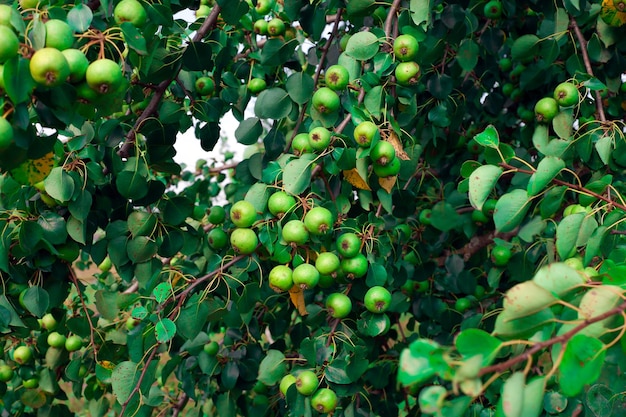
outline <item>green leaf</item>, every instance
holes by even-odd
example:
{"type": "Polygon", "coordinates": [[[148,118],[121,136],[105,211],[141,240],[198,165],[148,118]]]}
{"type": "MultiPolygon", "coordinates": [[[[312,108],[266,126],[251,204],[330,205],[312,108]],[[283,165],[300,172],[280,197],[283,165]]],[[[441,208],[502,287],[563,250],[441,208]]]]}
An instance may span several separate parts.
{"type": "Polygon", "coordinates": [[[125,361],[118,364],[113,370],[111,374],[110,380],[113,393],[116,397],[118,403],[123,404],[128,400],[139,378],[140,372],[138,365],[136,363],[129,361],[125,361]]]}
{"type": "Polygon", "coordinates": [[[303,72],[296,72],[289,76],[285,84],[287,92],[292,100],[297,104],[301,105],[307,102],[311,99],[315,87],[313,79],[311,76],[303,72]]]}
{"type": "Polygon", "coordinates": [[[166,201],[163,210],[162,217],[167,224],[173,226],[182,224],[187,218],[192,216],[194,204],[189,198],[182,196],[178,196],[170,198],[166,201]]]}
{"type": "Polygon", "coordinates": [[[447,202],[441,201],[436,204],[432,207],[431,218],[431,222],[432,226],[440,230],[445,232],[456,228],[460,220],[460,216],[459,215],[451,204],[447,202]]]}
{"type": "Polygon", "coordinates": [[[19,55],[10,59],[4,64],[3,77],[5,81],[5,91],[13,103],[17,104],[25,102],[29,100],[31,91],[35,88],[35,83],[31,75],[29,67],[29,60],[26,60],[19,55]]]}
{"type": "Polygon", "coordinates": [[[545,155],[548,145],[550,141],[549,136],[549,130],[547,124],[537,124],[532,137],[533,145],[539,152],[545,155]]]}
{"type": "Polygon", "coordinates": [[[399,383],[405,386],[409,386],[415,384],[423,384],[435,376],[437,372],[433,365],[436,362],[443,362],[445,350],[436,342],[428,339],[416,339],[408,348],[403,350],[400,355],[398,374],[397,378],[399,383]]]}
{"type": "Polygon", "coordinates": [[[146,195],[148,191],[148,182],[146,177],[137,172],[124,170],[126,171],[119,172],[116,178],[115,183],[117,189],[122,196],[126,198],[135,200],[140,199],[146,195]]]}
{"type": "Polygon", "coordinates": [[[545,385],[546,386],[545,376],[535,378],[527,384],[524,389],[524,402],[520,416],[521,417],[540,417],[542,410],[543,412],[545,385]]]}
{"type": "Polygon", "coordinates": [[[571,257],[576,248],[580,246],[584,246],[593,232],[599,226],[593,216],[588,216],[584,213],[574,213],[562,219],[557,227],[556,236],[556,246],[557,252],[562,260],[571,257]]]}
{"type": "Polygon", "coordinates": [[[125,40],[129,47],[140,55],[147,55],[148,53],[145,39],[142,34],[132,23],[128,22],[123,22],[120,26],[125,40]]]}
{"type": "Polygon", "coordinates": [[[176,327],[175,323],[171,320],[167,318],[161,318],[155,325],[156,338],[160,343],[164,343],[169,341],[175,336],[176,332],[176,327]]]}
{"type": "Polygon", "coordinates": [[[66,226],[66,230],[68,235],[74,240],[79,243],[86,244],[86,230],[87,232],[86,224],[78,219],[72,216],[70,216],[67,221],[66,226]]]}
{"type": "Polygon", "coordinates": [[[477,210],[481,210],[484,203],[489,197],[490,194],[502,174],[503,170],[502,168],[494,165],[483,165],[474,170],[469,177],[469,199],[472,206],[477,210]]]}
{"type": "Polygon", "coordinates": [[[503,310],[496,319],[494,327],[493,335],[499,338],[509,340],[523,338],[529,338],[546,326],[550,325],[554,326],[555,315],[550,309],[545,309],[536,313],[522,317],[511,316],[507,310],[503,310]]]}
{"type": "Polygon", "coordinates": [[[572,137],[573,123],[573,109],[562,109],[554,118],[552,121],[552,125],[555,132],[561,139],[568,140],[572,137]]]}
{"type": "Polygon", "coordinates": [[[369,90],[366,94],[364,100],[365,107],[368,111],[371,114],[375,117],[380,117],[383,99],[384,90],[382,86],[376,86],[369,90]]]}
{"type": "Polygon", "coordinates": [[[584,276],[575,269],[564,263],[557,262],[541,267],[533,277],[533,281],[538,285],[559,297],[563,297],[569,292],[581,286],[586,280],[584,276]]]}
{"type": "Polygon", "coordinates": [[[608,236],[608,228],[602,225],[596,228],[588,239],[583,261],[583,265],[589,265],[594,257],[601,255],[601,249],[606,237],[608,236]]]}
{"type": "Polygon", "coordinates": [[[499,232],[505,233],[514,230],[523,220],[531,204],[526,191],[521,189],[517,189],[505,194],[499,198],[494,211],[493,217],[496,228],[499,232]]]}
{"type": "Polygon", "coordinates": [[[473,70],[478,62],[478,59],[480,55],[480,50],[478,44],[474,41],[470,39],[464,39],[461,43],[457,52],[456,58],[458,63],[465,72],[468,72],[473,70]]]}
{"type": "Polygon", "coordinates": [[[280,350],[271,349],[267,351],[266,355],[261,362],[259,366],[258,377],[257,379],[265,384],[265,385],[272,386],[277,384],[287,372],[287,367],[284,354],[280,350]]]}
{"type": "Polygon", "coordinates": [[[298,195],[304,192],[309,187],[311,178],[312,162],[314,155],[306,154],[297,159],[294,159],[287,163],[283,171],[283,186],[286,192],[294,195],[298,195]]]}
{"type": "Polygon", "coordinates": [[[562,393],[571,397],[578,395],[583,390],[584,386],[594,383],[600,375],[606,352],[604,345],[600,340],[581,334],[577,334],[566,344],[564,353],[559,368],[559,383],[562,393]]]}
{"type": "Polygon", "coordinates": [[[44,289],[38,286],[30,286],[26,291],[23,296],[22,301],[26,309],[34,315],[41,318],[47,311],[49,307],[49,297],[48,292],[44,289]]]}
{"type": "Polygon", "coordinates": [[[493,360],[497,354],[502,343],[501,341],[482,330],[478,329],[466,329],[459,333],[455,340],[455,344],[458,351],[463,357],[468,358],[479,355],[482,355],[482,366],[488,366],[493,360]]]}
{"type": "Polygon", "coordinates": [[[505,417],[521,417],[524,404],[524,398],[525,376],[524,372],[516,372],[507,378],[502,386],[501,396],[501,400],[498,408],[501,410],[505,417]]]}
{"type": "Polygon", "coordinates": [[[484,131],[474,136],[474,140],[481,145],[486,147],[490,147],[496,149],[498,148],[500,143],[499,140],[499,135],[496,129],[493,125],[488,125],[484,131]]]}
{"type": "Polygon", "coordinates": [[[528,195],[532,197],[542,192],[547,185],[557,176],[559,172],[565,168],[565,163],[562,159],[551,156],[547,156],[539,162],[536,170],[529,180],[527,188],[528,195]]]}
{"type": "Polygon", "coordinates": [[[163,282],[158,285],[153,289],[152,293],[154,296],[157,303],[161,304],[165,301],[170,297],[173,296],[173,292],[172,285],[168,282],[163,282]]]}
{"type": "Polygon", "coordinates": [[[613,137],[606,135],[608,136],[602,136],[594,145],[597,152],[600,158],[605,165],[609,163],[612,149],[613,149],[613,137]]]}
{"type": "Polygon", "coordinates": [[[538,53],[539,49],[539,44],[540,40],[536,35],[532,34],[527,34],[519,37],[515,40],[511,48],[511,56],[513,60],[524,62],[535,57],[538,53]]]}
{"type": "Polygon", "coordinates": [[[351,36],[347,44],[345,52],[349,55],[358,60],[365,61],[374,57],[379,49],[379,40],[377,36],[371,32],[367,31],[361,31],[351,36]]]}
{"type": "Polygon", "coordinates": [[[235,131],[235,137],[240,144],[247,145],[251,145],[257,143],[259,139],[263,132],[263,127],[259,119],[254,117],[243,120],[239,125],[235,131]]]}
{"type": "Polygon", "coordinates": [[[409,7],[410,15],[415,25],[424,27],[424,28],[428,26],[430,22],[432,6],[432,2],[429,0],[411,0],[409,7]]]}
{"type": "Polygon", "coordinates": [[[44,181],[45,191],[53,198],[62,202],[66,202],[70,200],[75,190],[75,185],[73,177],[61,167],[55,167],[44,181]]]}
{"type": "Polygon", "coordinates": [[[73,30],[74,32],[81,33],[86,31],[91,25],[93,18],[93,12],[87,5],[82,3],[79,3],[74,5],[67,15],[67,22],[73,30]]]}
{"type": "Polygon", "coordinates": [[[158,246],[155,241],[150,238],[146,236],[138,236],[128,240],[126,247],[127,253],[128,258],[134,263],[140,263],[145,262],[149,260],[156,255],[158,250],[158,246]]]}
{"type": "Polygon", "coordinates": [[[280,88],[269,88],[269,89],[262,91],[256,99],[254,110],[256,116],[263,119],[267,118],[272,119],[281,119],[287,116],[292,110],[293,103],[288,93],[284,90],[280,88]]]}

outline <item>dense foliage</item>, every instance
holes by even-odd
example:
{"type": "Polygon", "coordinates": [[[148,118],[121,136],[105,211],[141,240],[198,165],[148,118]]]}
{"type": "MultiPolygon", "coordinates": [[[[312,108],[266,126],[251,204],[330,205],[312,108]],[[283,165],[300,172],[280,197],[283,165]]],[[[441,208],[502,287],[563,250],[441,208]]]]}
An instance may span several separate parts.
{"type": "Polygon", "coordinates": [[[624,123],[626,54],[625,0],[449,0],[240,0],[88,1],[22,0],[0,6],[0,81],[3,116],[0,120],[0,341],[0,408],[2,415],[104,415],[303,416],[332,413],[336,416],[620,416],[625,412],[626,204],[624,123]],[[208,151],[223,145],[224,116],[231,111],[238,123],[231,141],[247,148],[241,161],[228,152],[217,161],[200,158],[194,167],[179,166],[172,157],[192,139],[208,151]]]}

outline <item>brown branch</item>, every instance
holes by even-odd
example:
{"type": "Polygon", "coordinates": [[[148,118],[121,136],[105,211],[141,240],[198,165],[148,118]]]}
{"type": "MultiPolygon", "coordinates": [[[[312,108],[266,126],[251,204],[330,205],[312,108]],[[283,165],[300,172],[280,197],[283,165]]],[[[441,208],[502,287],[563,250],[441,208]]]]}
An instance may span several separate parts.
{"type": "Polygon", "coordinates": [[[391,38],[393,22],[396,17],[396,12],[400,6],[401,0],[394,0],[388,12],[384,27],[385,34],[388,41],[391,42],[391,38]]]}
{"type": "MultiPolygon", "coordinates": [[[[159,83],[154,90],[152,97],[149,103],[142,113],[138,117],[130,131],[127,134],[124,142],[118,151],[118,155],[123,158],[129,157],[131,149],[135,146],[136,135],[142,124],[155,113],[167,89],[174,79],[178,76],[179,70],[166,79],[159,83]]],[[[219,14],[221,10],[220,6],[215,4],[210,14],[205,20],[194,36],[191,42],[197,42],[203,39],[209,31],[213,29],[216,25],[219,14]]]]}
{"type": "Polygon", "coordinates": [[[585,320],[580,324],[569,331],[561,335],[540,343],[535,344],[529,349],[519,355],[512,358],[504,362],[483,368],[479,371],[478,376],[481,376],[489,373],[496,372],[500,373],[509,369],[513,366],[528,359],[533,355],[542,350],[558,343],[567,343],[571,338],[582,330],[590,325],[626,311],[626,302],[625,302],[602,314],[585,320]]]}
{"type": "Polygon", "coordinates": [[[150,355],[146,360],[144,366],[136,384],[126,400],[122,405],[119,415],[121,417],[123,416],[132,398],[139,390],[150,364],[154,358],[158,349],[158,344],[154,346],[150,355]]]}
{"type": "Polygon", "coordinates": [[[172,414],[172,417],[177,417],[188,402],[189,398],[185,392],[184,391],[174,407],[174,410],[172,414]]]}
{"type": "Polygon", "coordinates": [[[517,235],[518,230],[517,228],[511,232],[503,233],[493,231],[487,234],[479,236],[475,236],[470,239],[471,240],[458,250],[454,251],[450,251],[444,255],[436,259],[439,266],[443,266],[447,257],[455,254],[462,255],[464,261],[467,261],[480,250],[493,242],[495,238],[499,238],[505,240],[517,235]]]}
{"type": "MultiPolygon", "coordinates": [[[[595,77],[593,71],[587,49],[587,42],[582,33],[574,17],[570,17],[570,23],[569,27],[573,30],[576,37],[579,42],[584,64],[587,72],[590,76],[595,77]]],[[[601,95],[599,91],[595,91],[594,93],[598,115],[601,122],[606,122],[606,118],[603,107],[602,103],[602,99],[601,95]]]]}

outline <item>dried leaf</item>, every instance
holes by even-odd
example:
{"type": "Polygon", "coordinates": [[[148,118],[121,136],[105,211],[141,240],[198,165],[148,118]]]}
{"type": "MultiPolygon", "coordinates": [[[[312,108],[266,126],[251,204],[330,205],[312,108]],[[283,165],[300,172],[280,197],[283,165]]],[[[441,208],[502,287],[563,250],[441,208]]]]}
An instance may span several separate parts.
{"type": "Polygon", "coordinates": [[[382,188],[389,193],[391,193],[391,191],[396,183],[397,177],[396,175],[392,176],[380,178],[379,179],[379,183],[382,188]]]}
{"type": "Polygon", "coordinates": [[[396,157],[402,160],[408,160],[410,159],[409,155],[405,152],[403,148],[402,143],[394,131],[389,129],[383,131],[383,138],[392,144],[394,148],[396,153],[396,157]]]}
{"type": "Polygon", "coordinates": [[[344,178],[351,184],[357,188],[370,191],[371,189],[365,180],[361,176],[356,168],[349,170],[343,170],[344,178]]]}
{"type": "Polygon", "coordinates": [[[304,293],[302,289],[297,285],[293,285],[293,286],[289,291],[290,298],[292,302],[297,309],[300,315],[303,316],[307,315],[308,313],[306,310],[306,304],[304,298],[304,293]]]}

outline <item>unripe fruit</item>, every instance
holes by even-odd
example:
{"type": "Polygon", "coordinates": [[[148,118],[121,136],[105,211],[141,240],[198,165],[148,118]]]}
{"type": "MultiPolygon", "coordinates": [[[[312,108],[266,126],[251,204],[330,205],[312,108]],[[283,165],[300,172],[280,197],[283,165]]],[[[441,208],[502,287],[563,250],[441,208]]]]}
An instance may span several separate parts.
{"type": "Polygon", "coordinates": [[[197,79],[195,83],[195,89],[198,94],[205,96],[209,96],[214,93],[215,88],[215,84],[212,78],[207,76],[202,76],[197,79]]]}
{"type": "Polygon", "coordinates": [[[363,147],[368,147],[371,143],[375,136],[378,131],[378,126],[370,121],[363,121],[356,126],[354,132],[354,138],[358,146],[363,147]]]}
{"type": "Polygon", "coordinates": [[[82,51],[78,49],[66,49],[62,51],[62,52],[68,63],[70,71],[69,81],[73,83],[77,83],[84,80],[89,63],[88,59],[82,51]]]}
{"type": "Polygon", "coordinates": [[[331,66],[326,70],[325,77],[326,86],[336,91],[344,90],[348,86],[349,82],[349,72],[344,66],[336,64],[331,66]]]}
{"type": "Polygon", "coordinates": [[[327,209],[323,207],[314,207],[305,215],[304,219],[304,223],[307,229],[311,234],[316,235],[322,235],[326,233],[331,230],[334,222],[333,214],[327,209]]]}
{"type": "Polygon", "coordinates": [[[500,1],[501,0],[492,0],[485,4],[484,9],[483,11],[485,16],[489,19],[497,19],[501,17],[502,13],[502,5],[500,1]]]}
{"type": "Polygon", "coordinates": [[[13,127],[12,127],[11,123],[4,118],[0,116],[0,152],[10,147],[11,144],[13,143],[14,137],[13,127]]]}
{"type": "Polygon", "coordinates": [[[578,104],[579,100],[579,96],[578,89],[575,84],[568,82],[563,82],[558,85],[555,89],[553,94],[554,98],[560,106],[565,107],[569,107],[578,104]]]}
{"type": "Polygon", "coordinates": [[[364,303],[367,310],[373,313],[384,313],[389,307],[391,303],[392,296],[390,292],[385,288],[381,286],[374,286],[369,289],[366,293],[364,297],[364,303]]]}
{"type": "Polygon", "coordinates": [[[231,220],[236,227],[247,228],[251,226],[256,222],[257,218],[257,213],[255,207],[249,202],[245,200],[240,200],[233,204],[230,211],[230,216],[231,220]]]}
{"type": "Polygon", "coordinates": [[[57,321],[51,313],[48,313],[43,316],[41,320],[41,324],[43,329],[51,331],[55,329],[57,327],[58,323],[57,321]]]}
{"type": "Polygon", "coordinates": [[[432,214],[432,210],[430,209],[423,209],[422,211],[421,209],[419,216],[418,215],[418,220],[421,224],[426,225],[426,226],[431,225],[432,221],[431,218],[432,214]]]}
{"type": "Polygon", "coordinates": [[[324,114],[329,114],[334,112],[338,110],[340,106],[340,101],[339,97],[336,92],[331,89],[327,87],[320,87],[313,95],[311,101],[312,105],[319,113],[324,114]]]}
{"type": "Polygon", "coordinates": [[[385,166],[389,164],[396,156],[395,149],[391,143],[386,141],[378,141],[371,150],[370,157],[374,163],[378,165],[385,166]]]}
{"type": "Polygon", "coordinates": [[[229,240],[227,233],[223,229],[219,228],[213,228],[208,232],[207,236],[207,240],[209,245],[212,249],[217,250],[224,248],[228,244],[229,240]]]}
{"type": "Polygon", "coordinates": [[[22,382],[22,386],[27,389],[34,389],[38,387],[39,385],[39,379],[36,377],[31,377],[33,378],[24,379],[22,382]]]}
{"type": "Polygon", "coordinates": [[[10,6],[6,4],[2,4],[1,6],[0,4],[0,25],[5,25],[3,26],[11,27],[11,19],[13,12],[13,8],[10,6]]]}
{"type": "Polygon", "coordinates": [[[337,255],[332,252],[324,252],[319,254],[316,260],[315,265],[316,269],[323,275],[329,275],[337,271],[340,266],[340,260],[337,255]]]}
{"type": "Polygon", "coordinates": [[[534,108],[535,115],[538,122],[542,122],[547,123],[551,121],[559,112],[559,106],[557,102],[554,98],[550,97],[544,97],[537,102],[534,108]]]}
{"type": "Polygon", "coordinates": [[[493,263],[497,266],[502,266],[506,265],[509,261],[512,255],[511,251],[507,246],[497,245],[492,248],[491,254],[491,258],[493,263]]]}
{"type": "Polygon", "coordinates": [[[360,253],[361,245],[361,240],[356,234],[348,232],[350,233],[345,233],[339,236],[336,243],[338,252],[342,256],[346,258],[352,258],[360,253]]]}
{"type": "Polygon", "coordinates": [[[234,251],[239,254],[246,255],[251,254],[256,248],[258,244],[258,238],[254,230],[247,228],[237,228],[231,233],[230,240],[231,245],[234,251]]]}
{"type": "Polygon", "coordinates": [[[416,39],[411,35],[405,34],[399,36],[394,40],[393,47],[394,54],[396,58],[400,61],[404,62],[413,60],[417,55],[419,49],[419,45],[416,39]]]}
{"type": "Polygon", "coordinates": [[[294,284],[299,286],[303,289],[309,289],[313,288],[317,285],[319,281],[320,275],[317,269],[311,264],[304,263],[299,265],[293,269],[292,278],[294,284]]]}
{"type": "Polygon", "coordinates": [[[402,62],[397,65],[394,73],[396,80],[399,85],[406,86],[411,86],[417,84],[419,78],[420,72],[420,68],[418,64],[412,61],[408,62],[402,62]]]}
{"type": "Polygon", "coordinates": [[[331,317],[341,319],[347,317],[350,313],[352,309],[352,302],[350,298],[346,294],[340,293],[333,293],[328,296],[326,300],[325,305],[331,317]]]}
{"type": "Polygon", "coordinates": [[[471,306],[471,302],[469,299],[465,297],[461,297],[456,300],[455,303],[454,309],[459,312],[462,313],[469,309],[471,306]]]}
{"type": "Polygon", "coordinates": [[[13,353],[13,360],[19,364],[22,365],[27,363],[30,362],[33,356],[33,352],[31,348],[27,346],[20,346],[16,348],[15,349],[13,353]]]}
{"type": "Polygon", "coordinates": [[[61,348],[65,346],[66,338],[65,336],[57,332],[50,332],[47,338],[47,342],[49,346],[56,348],[61,348]]]}
{"type": "Polygon", "coordinates": [[[332,135],[330,131],[324,127],[319,126],[314,128],[310,131],[308,136],[309,140],[310,147],[314,150],[319,151],[325,150],[330,144],[332,135]]]}
{"type": "Polygon", "coordinates": [[[268,279],[269,279],[269,286],[277,292],[288,291],[293,287],[293,273],[292,269],[287,266],[283,265],[277,265],[270,271],[268,279]]]}
{"type": "Polygon", "coordinates": [[[295,219],[289,221],[283,226],[282,233],[282,237],[284,241],[288,243],[292,243],[296,245],[303,245],[308,242],[309,238],[309,232],[306,227],[304,223],[300,220],[295,219]]]}
{"type": "Polygon", "coordinates": [[[283,21],[279,18],[273,18],[268,22],[267,31],[268,35],[274,37],[280,36],[284,34],[285,32],[285,25],[283,21]]]}
{"type": "Polygon", "coordinates": [[[70,70],[69,65],[64,55],[58,49],[50,48],[42,48],[34,53],[31,58],[29,66],[31,75],[35,81],[39,84],[49,87],[60,85],[67,79],[70,74],[70,70]]]}
{"type": "Polygon", "coordinates": [[[19,40],[16,34],[10,27],[2,25],[0,28],[0,63],[3,63],[13,57],[17,55],[19,47],[19,40]]]}
{"type": "Polygon", "coordinates": [[[296,204],[296,200],[293,196],[289,194],[284,191],[277,191],[269,197],[268,202],[268,209],[271,214],[275,216],[280,218],[286,213],[291,212],[295,208],[296,204]]]}
{"type": "Polygon", "coordinates": [[[267,85],[266,81],[264,79],[260,78],[253,78],[247,83],[247,87],[251,94],[255,95],[260,93],[261,92],[266,89],[267,85]]]}
{"type": "Polygon", "coordinates": [[[0,382],[7,382],[11,381],[14,375],[14,371],[13,370],[9,365],[3,364],[4,365],[0,365],[0,382]]]}
{"type": "Polygon", "coordinates": [[[220,224],[224,222],[226,218],[226,214],[225,209],[221,206],[212,206],[209,211],[208,218],[207,218],[210,223],[215,225],[220,224]]]}
{"type": "Polygon", "coordinates": [[[284,398],[285,397],[286,397],[289,387],[296,383],[296,378],[295,376],[291,374],[286,374],[281,380],[279,385],[279,389],[284,398]]]}
{"type": "Polygon", "coordinates": [[[254,24],[253,28],[254,32],[260,35],[266,35],[268,32],[268,23],[266,20],[262,19],[258,19],[254,24]]]}
{"type": "Polygon", "coordinates": [[[319,382],[317,376],[314,372],[309,370],[301,371],[296,378],[295,385],[296,383],[296,388],[300,394],[308,396],[314,393],[317,389],[319,382]]]}
{"type": "Polygon", "coordinates": [[[330,413],[334,411],[338,403],[338,398],[336,393],[332,390],[328,388],[323,388],[316,391],[313,395],[311,399],[311,405],[314,409],[320,413],[326,414],[330,413]]]}
{"type": "Polygon", "coordinates": [[[341,260],[341,268],[348,278],[351,279],[360,278],[366,275],[368,268],[368,261],[364,254],[358,253],[357,255],[351,258],[345,258],[341,260]]]}
{"type": "Polygon", "coordinates": [[[373,164],[373,170],[376,175],[380,178],[384,178],[396,175],[398,174],[401,168],[401,162],[399,158],[394,158],[386,165],[373,164]]]}
{"type": "Polygon", "coordinates": [[[488,223],[489,219],[489,218],[483,211],[479,210],[473,210],[471,214],[472,221],[476,224],[480,225],[488,223]]]}
{"type": "Polygon", "coordinates": [[[82,348],[82,338],[77,335],[68,336],[65,342],[65,347],[68,352],[71,352],[76,351],[82,348]]]}
{"type": "Polygon", "coordinates": [[[503,72],[507,72],[511,71],[512,67],[512,61],[510,58],[506,57],[505,58],[501,58],[498,62],[498,66],[501,71],[503,72]]]}
{"type": "Polygon", "coordinates": [[[309,133],[299,133],[293,138],[291,146],[292,152],[297,155],[301,155],[307,153],[311,153],[313,150],[309,137],[309,133]]]}
{"type": "Polygon", "coordinates": [[[138,0],[121,0],[116,6],[113,13],[115,22],[119,25],[127,21],[136,27],[141,27],[147,22],[147,12],[138,0]]]}
{"type": "Polygon", "coordinates": [[[55,48],[61,51],[71,48],[74,43],[74,34],[69,24],[64,21],[57,19],[50,19],[44,25],[46,30],[45,47],[55,48]]]}
{"type": "Polygon", "coordinates": [[[216,356],[219,351],[219,344],[215,341],[210,341],[203,346],[203,350],[210,356],[216,356]]]}
{"type": "Polygon", "coordinates": [[[256,7],[256,12],[261,15],[264,15],[268,13],[273,9],[275,4],[275,0],[257,0],[256,7]]]}
{"type": "Polygon", "coordinates": [[[106,58],[94,61],[88,66],[85,77],[87,83],[92,89],[100,94],[106,94],[114,92],[121,85],[123,78],[122,72],[117,62],[106,58]]]}
{"type": "Polygon", "coordinates": [[[212,8],[207,5],[201,4],[195,12],[195,17],[198,19],[208,17],[211,12],[212,8]]]}

